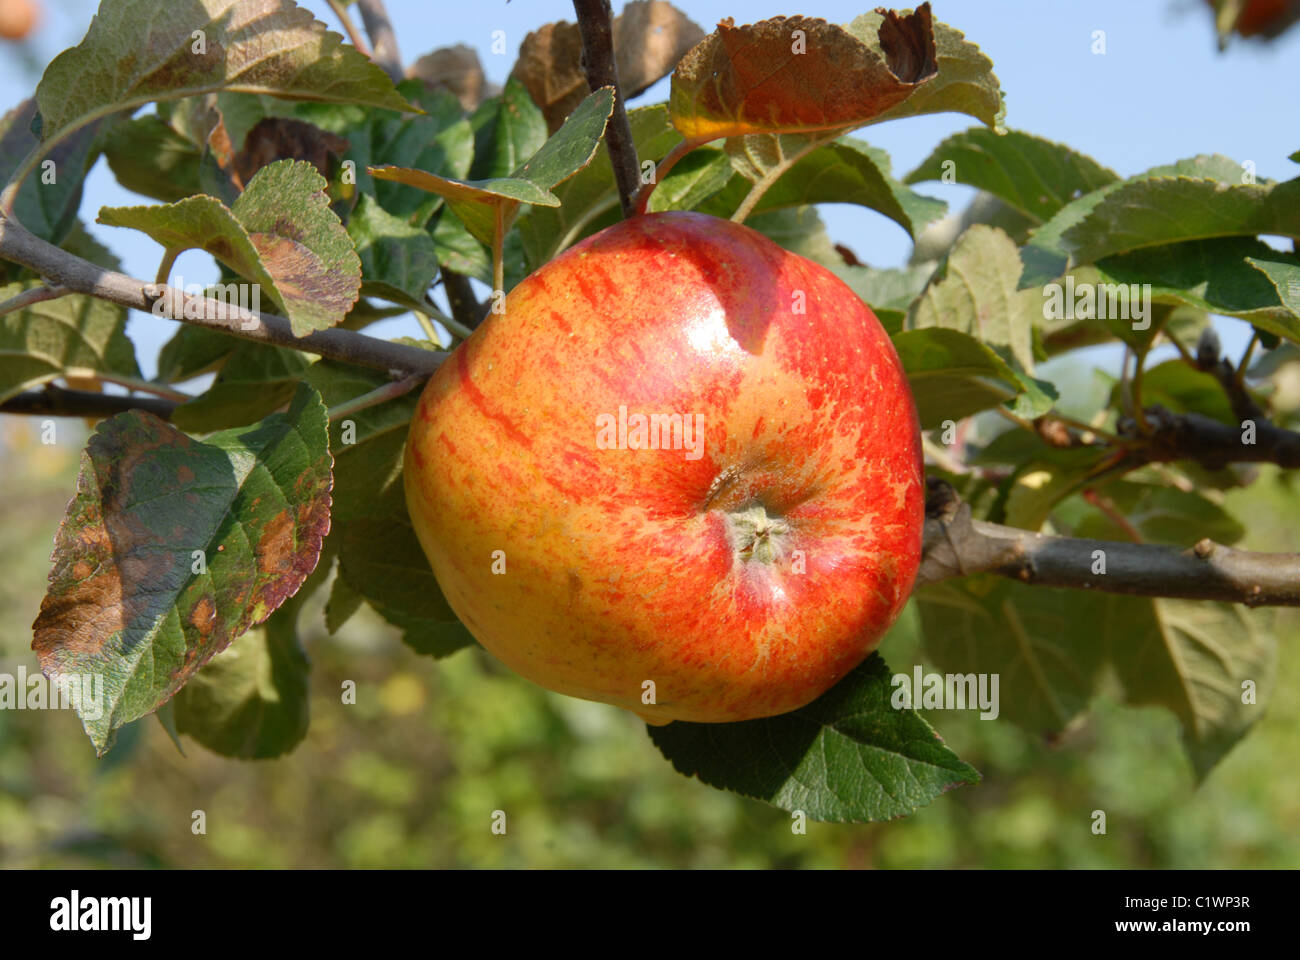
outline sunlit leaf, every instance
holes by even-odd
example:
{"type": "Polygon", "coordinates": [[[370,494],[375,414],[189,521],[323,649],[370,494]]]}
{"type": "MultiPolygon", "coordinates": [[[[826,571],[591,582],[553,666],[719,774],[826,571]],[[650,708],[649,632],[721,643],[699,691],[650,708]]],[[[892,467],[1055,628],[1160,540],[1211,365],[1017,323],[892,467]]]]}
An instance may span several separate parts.
{"type": "Polygon", "coordinates": [[[285,414],[274,414],[261,423],[196,441],[148,413],[130,410],[100,424],[83,454],[77,490],[57,535],[49,588],[34,626],[34,647],[43,671],[54,679],[91,676],[101,695],[80,696],[77,710],[99,755],[109,749],[115,729],[154,710],[173,696],[203,664],[251,626],[261,622],[298,589],[317,562],[329,520],[331,474],[324,408],[314,391],[304,385],[285,414]]]}

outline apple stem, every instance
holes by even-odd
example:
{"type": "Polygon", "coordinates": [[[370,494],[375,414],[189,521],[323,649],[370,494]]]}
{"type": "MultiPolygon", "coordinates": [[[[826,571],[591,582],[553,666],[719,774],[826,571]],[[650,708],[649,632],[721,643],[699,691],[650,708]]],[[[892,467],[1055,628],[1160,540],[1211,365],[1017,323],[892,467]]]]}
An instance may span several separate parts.
{"type": "Polygon", "coordinates": [[[504,219],[504,205],[498,202],[495,206],[495,228],[493,240],[493,272],[494,298],[504,298],[504,242],[506,229],[504,219]]]}

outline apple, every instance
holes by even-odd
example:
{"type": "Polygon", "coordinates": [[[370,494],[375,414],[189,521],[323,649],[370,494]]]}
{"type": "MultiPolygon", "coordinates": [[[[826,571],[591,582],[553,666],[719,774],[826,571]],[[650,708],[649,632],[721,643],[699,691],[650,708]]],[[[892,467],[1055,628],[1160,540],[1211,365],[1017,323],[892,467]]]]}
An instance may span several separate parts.
{"type": "Polygon", "coordinates": [[[38,9],[33,0],[0,0],[0,38],[12,40],[21,40],[29,34],[38,19],[38,9]]]}
{"type": "Polygon", "coordinates": [[[405,490],[412,522],[450,606],[480,643],[510,668],[550,690],[625,707],[652,723],[741,721],[797,710],[828,689],[872,652],[907,600],[919,563],[923,517],[923,472],[918,421],[907,381],[889,338],[869,308],[833,273],[739,224],[691,212],[635,216],[586,239],[531,274],[509,293],[504,312],[490,316],[440,367],[421,396],[405,448],[405,490]]]}

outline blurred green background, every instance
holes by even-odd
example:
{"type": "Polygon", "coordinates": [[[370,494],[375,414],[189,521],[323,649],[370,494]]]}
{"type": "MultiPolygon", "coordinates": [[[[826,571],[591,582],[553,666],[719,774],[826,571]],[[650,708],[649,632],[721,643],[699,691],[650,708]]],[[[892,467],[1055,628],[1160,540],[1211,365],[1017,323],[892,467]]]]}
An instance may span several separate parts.
{"type": "MultiPolygon", "coordinates": [[[[323,629],[322,590],[304,612],[306,646],[313,662],[311,729],[304,743],[278,762],[224,760],[183,737],[183,757],[153,717],[129,726],[106,758],[98,761],[72,712],[0,711],[0,866],[9,867],[992,867],[1300,867],[1300,770],[1293,760],[1300,723],[1300,664],[1294,654],[1300,619],[1286,611],[1278,631],[1282,667],[1267,714],[1200,787],[1196,787],[1172,716],[1158,708],[1130,709],[1101,696],[1083,723],[1049,745],[1001,721],[980,721],[974,713],[929,713],[928,718],[956,751],[984,774],[983,784],[953,791],[906,820],[870,825],[808,824],[807,835],[793,835],[788,813],[684,779],[656,752],[639,720],[616,709],[554,695],[510,674],[479,651],[463,651],[439,663],[403,647],[395,631],[364,610],[332,638],[323,629]],[[357,705],[342,705],[339,692],[345,679],[357,682],[357,705]],[[1107,811],[1108,835],[1091,834],[1092,810],[1107,811]],[[499,808],[507,813],[507,835],[492,835],[491,816],[499,808]],[[190,833],[195,810],[206,812],[207,834],[190,833]]],[[[38,418],[0,417],[0,671],[35,670],[28,628],[39,607],[52,539],[72,489],[86,428],[80,421],[58,421],[58,444],[42,445],[38,418]]],[[[1249,493],[1230,493],[1229,506],[1253,532],[1247,546],[1300,550],[1300,533],[1277,520],[1294,515],[1295,497],[1267,472],[1249,493]]],[[[917,663],[913,618],[908,614],[881,648],[895,670],[917,663]]]]}

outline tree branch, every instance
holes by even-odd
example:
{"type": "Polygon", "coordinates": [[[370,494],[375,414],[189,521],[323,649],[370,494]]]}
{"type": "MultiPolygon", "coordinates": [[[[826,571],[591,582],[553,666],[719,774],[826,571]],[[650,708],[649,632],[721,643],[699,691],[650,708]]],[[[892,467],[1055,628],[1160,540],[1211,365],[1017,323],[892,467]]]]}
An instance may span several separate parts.
{"type": "MultiPolygon", "coordinates": [[[[1288,469],[1300,467],[1300,434],[1275,425],[1262,416],[1251,418],[1255,425],[1253,444],[1244,441],[1245,430],[1195,413],[1175,414],[1159,406],[1151,406],[1144,412],[1149,431],[1143,438],[1141,446],[1133,448],[1128,456],[1135,467],[1150,462],[1172,462],[1186,459],[1195,461],[1208,469],[1219,469],[1231,463],[1273,463],[1288,469]]],[[[1135,436],[1136,432],[1131,417],[1119,423],[1120,433],[1135,436]]]]}
{"type": "Polygon", "coordinates": [[[933,477],[929,480],[922,562],[915,584],[917,588],[951,578],[988,572],[1038,586],[1093,590],[1102,593],[1243,603],[1249,606],[1300,606],[1300,555],[1259,553],[1228,548],[1204,538],[1188,551],[1166,546],[1050,536],[973,519],[968,504],[959,502],[950,485],[933,477]],[[1102,557],[1105,573],[1094,573],[1102,557]]]}
{"type": "Polygon", "coordinates": [[[372,44],[372,59],[397,83],[403,79],[404,74],[395,34],[382,0],[357,0],[363,24],[372,44]]]}
{"type": "Polygon", "coordinates": [[[357,29],[348,12],[348,0],[326,0],[339,20],[354,47],[365,56],[372,57],[372,52],[363,35],[357,29]]]}
{"type": "Polygon", "coordinates": [[[177,405],[174,401],[159,397],[114,395],[67,389],[48,383],[44,389],[20,393],[0,403],[0,413],[70,417],[107,417],[132,409],[146,410],[165,420],[169,418],[177,405]]]}
{"type": "Polygon", "coordinates": [[[447,354],[389,342],[339,327],[318,331],[299,338],[293,334],[288,320],[277,315],[253,311],[206,297],[192,296],[170,287],[160,287],[95,265],[36,237],[12,219],[0,216],[0,257],[27,267],[68,292],[85,294],[145,312],[152,312],[157,301],[163,300],[161,316],[221,331],[244,339],[301,350],[324,357],[376,369],[431,375],[447,354]]]}
{"type": "Polygon", "coordinates": [[[606,132],[606,140],[617,184],[624,218],[636,214],[636,197],[641,186],[639,162],[619,83],[613,46],[611,6],[609,0],[573,0],[582,39],[582,65],[591,92],[610,85],[616,91],[613,110],[606,132]]]}
{"type": "Polygon", "coordinates": [[[478,327],[485,315],[484,305],[480,304],[475,295],[469,277],[443,268],[441,272],[444,289],[453,318],[461,325],[471,331],[478,327]]]}

